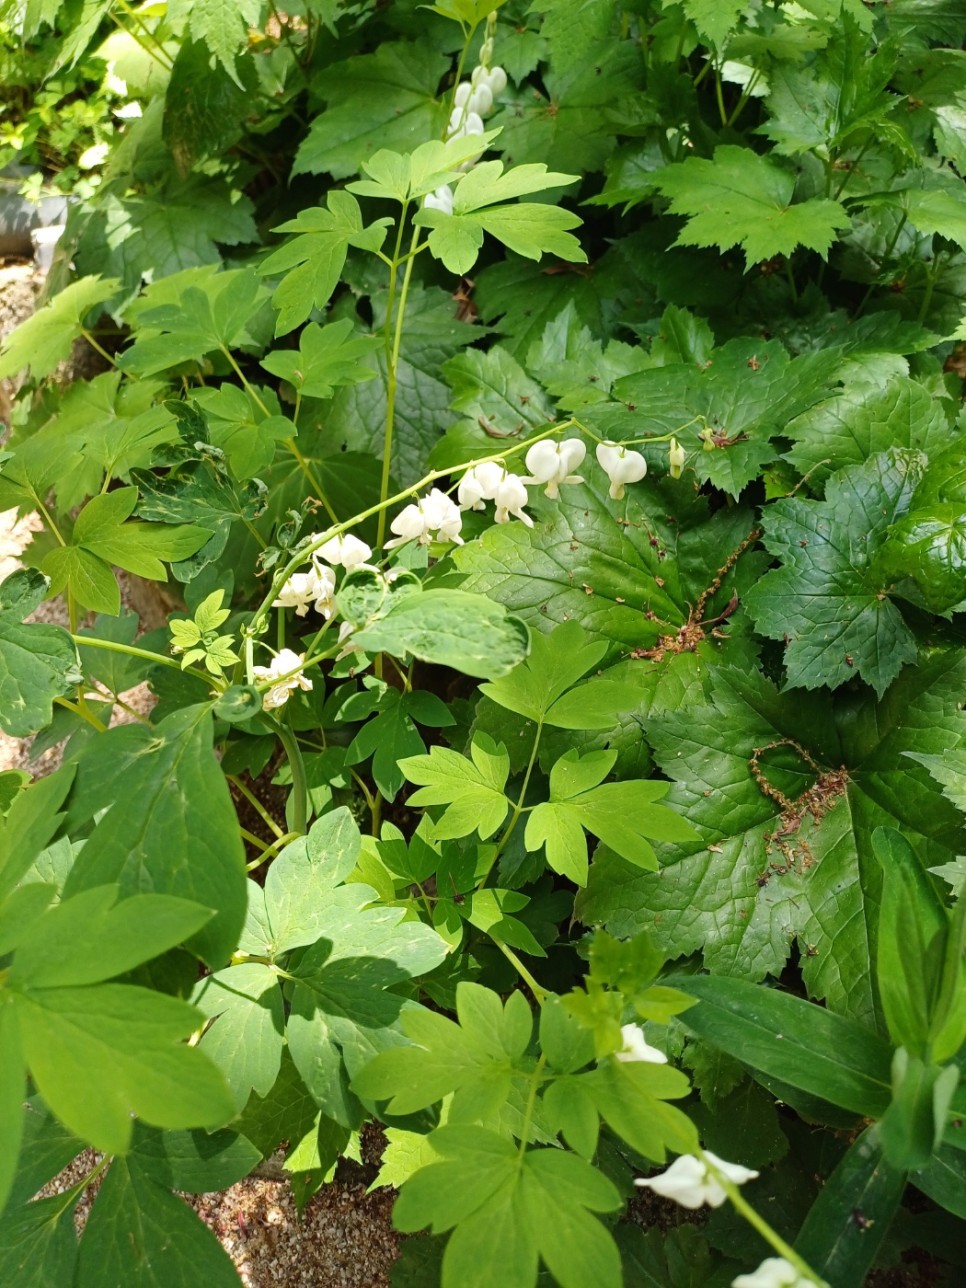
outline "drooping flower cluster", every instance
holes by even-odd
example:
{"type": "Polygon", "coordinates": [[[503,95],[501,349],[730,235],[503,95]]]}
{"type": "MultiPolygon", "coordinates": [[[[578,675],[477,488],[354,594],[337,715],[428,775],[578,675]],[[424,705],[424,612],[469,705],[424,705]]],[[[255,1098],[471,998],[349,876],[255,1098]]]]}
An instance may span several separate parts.
{"type": "Polygon", "coordinates": [[[495,523],[507,523],[511,516],[517,517],[528,526],[533,527],[533,520],[524,510],[527,500],[526,480],[509,472],[497,462],[486,462],[467,471],[461,479],[457,493],[460,509],[484,510],[486,501],[493,501],[495,505],[495,523]]]}
{"type": "MultiPolygon", "coordinates": [[[[336,568],[341,567],[347,572],[363,567],[371,567],[367,561],[371,558],[372,550],[367,544],[351,534],[340,534],[330,539],[313,552],[308,572],[292,574],[282,586],[272,606],[284,608],[295,607],[296,615],[305,617],[311,606],[328,621],[335,613],[336,568]]],[[[321,534],[314,534],[307,539],[311,544],[319,540],[321,534]]]]}
{"type": "Polygon", "coordinates": [[[725,1202],[727,1195],[708,1163],[734,1184],[739,1185],[757,1177],[759,1173],[738,1164],[728,1163],[706,1149],[703,1159],[689,1154],[678,1157],[666,1171],[650,1178],[636,1178],[635,1185],[648,1188],[661,1196],[675,1201],[684,1207],[693,1210],[705,1205],[717,1208],[725,1202]]]}
{"type": "Polygon", "coordinates": [[[256,680],[271,681],[271,686],[263,696],[263,708],[268,711],[280,708],[287,702],[290,695],[297,689],[309,692],[313,687],[312,681],[303,674],[304,654],[297,654],[292,650],[285,648],[277,653],[268,667],[253,666],[253,675],[256,680]]]}
{"type": "Polygon", "coordinates": [[[434,487],[427,496],[407,506],[391,521],[390,528],[397,536],[383,544],[387,551],[415,539],[421,545],[427,545],[434,541],[462,544],[460,533],[462,518],[459,507],[442,491],[434,487]]]}
{"type": "MultiPolygon", "coordinates": [[[[470,79],[461,81],[454,92],[453,105],[445,135],[446,141],[484,135],[484,120],[494,109],[496,100],[507,86],[507,75],[501,66],[491,66],[494,47],[492,37],[488,37],[482,44],[479,64],[473,69],[470,79]]],[[[446,184],[424,198],[424,208],[438,211],[448,215],[453,213],[453,189],[446,184]]],[[[482,153],[482,146],[480,151],[461,166],[464,171],[470,169],[482,153]]]]}

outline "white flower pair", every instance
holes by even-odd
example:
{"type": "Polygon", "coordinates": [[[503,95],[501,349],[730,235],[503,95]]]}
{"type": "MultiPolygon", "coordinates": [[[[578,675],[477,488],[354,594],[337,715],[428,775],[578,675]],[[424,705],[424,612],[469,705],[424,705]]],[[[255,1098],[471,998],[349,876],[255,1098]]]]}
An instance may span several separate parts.
{"type": "MultiPolygon", "coordinates": [[[[271,606],[285,608],[295,607],[297,616],[304,617],[311,606],[329,621],[336,611],[335,600],[336,581],[334,567],[342,567],[347,572],[371,566],[367,561],[371,558],[372,550],[367,544],[351,534],[340,534],[330,539],[313,552],[311,567],[307,572],[294,574],[285,582],[271,606]]],[[[311,544],[319,539],[320,534],[313,534],[307,541],[311,544]]]]}
{"type": "Polygon", "coordinates": [[[463,544],[460,534],[462,519],[459,507],[445,493],[434,487],[427,496],[407,506],[391,521],[390,528],[397,536],[386,542],[384,548],[388,550],[414,540],[423,546],[435,541],[463,544]]]}
{"type": "Polygon", "coordinates": [[[533,527],[533,520],[524,510],[528,497],[525,480],[509,472],[497,462],[485,462],[468,470],[460,480],[457,493],[459,504],[462,509],[484,510],[486,501],[495,501],[495,522],[502,524],[508,522],[511,516],[517,517],[529,527],[533,527]]]}
{"type": "Polygon", "coordinates": [[[298,689],[309,692],[313,687],[312,681],[306,678],[302,669],[304,654],[297,654],[289,649],[283,649],[273,658],[269,667],[253,666],[253,675],[256,680],[273,681],[272,685],[263,695],[263,710],[270,711],[284,706],[292,692],[298,689]]]}

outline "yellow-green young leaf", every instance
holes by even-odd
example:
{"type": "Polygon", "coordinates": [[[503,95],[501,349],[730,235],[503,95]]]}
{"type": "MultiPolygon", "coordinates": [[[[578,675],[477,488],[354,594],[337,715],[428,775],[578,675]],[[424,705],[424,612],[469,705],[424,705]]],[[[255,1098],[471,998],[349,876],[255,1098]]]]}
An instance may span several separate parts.
{"type": "Polygon", "coordinates": [[[656,172],[650,178],[657,189],[670,200],[670,213],[687,217],[687,223],[677,239],[677,245],[718,246],[723,252],[737,245],[744,251],[748,267],[777,255],[788,256],[800,245],[825,255],[838,232],[850,226],[849,216],[839,202],[817,197],[793,204],[796,175],[748,148],[725,144],[716,149],[712,160],[694,157],[656,172]]]}
{"type": "Polygon", "coordinates": [[[475,159],[497,135],[497,130],[478,135],[458,137],[447,141],[431,140],[422,144],[407,154],[382,149],[361,164],[362,171],[369,178],[346,185],[349,191],[361,195],[404,202],[414,200],[461,177],[460,165],[475,159]]]}
{"type": "Polygon", "coordinates": [[[172,1128],[220,1126],[234,1114],[233,1102],[221,1075],[202,1053],[184,1041],[201,1023],[200,1013],[181,1001],[152,990],[128,985],[99,984],[80,987],[26,988],[14,994],[26,1061],[36,1086],[54,1113],[76,1134],[103,1152],[118,1153],[129,1148],[133,1113],[155,1126],[172,1128]]]}
{"type": "Polygon", "coordinates": [[[492,835],[504,821],[510,804],[504,793],[509,771],[509,758],[502,744],[498,746],[485,734],[476,734],[471,747],[472,761],[450,749],[434,746],[428,755],[408,757],[399,765],[408,780],[421,788],[408,799],[414,805],[447,805],[446,809],[435,825],[435,835],[441,839],[465,836],[476,830],[483,841],[492,835]]]}
{"type": "Polygon", "coordinates": [[[507,675],[481,685],[481,692],[506,708],[531,720],[540,720],[561,697],[602,659],[606,651],[606,644],[589,639],[579,623],[571,621],[561,624],[549,633],[532,632],[530,656],[507,675]]]}
{"type": "Polygon", "coordinates": [[[429,249],[451,272],[465,274],[475,265],[483,239],[483,233],[488,232],[511,250],[526,258],[537,260],[546,252],[572,263],[584,263],[587,258],[578,240],[566,230],[579,226],[583,220],[567,211],[539,203],[521,203],[514,205],[493,207],[466,214],[448,214],[433,210],[421,210],[414,221],[417,225],[430,227],[429,249]]]}
{"type": "Polygon", "coordinates": [[[200,1048],[222,1071],[234,1097],[238,1113],[243,1110],[253,1090],[261,1097],[268,1096],[279,1072],[283,1044],[284,1016],[278,978],[273,969],[260,963],[244,962],[206,977],[199,983],[192,1000],[214,1022],[201,1039],[200,1048]]]}
{"type": "Polygon", "coordinates": [[[10,377],[29,367],[32,378],[37,380],[52,373],[57,365],[68,358],[74,341],[82,334],[85,318],[95,306],[105,301],[118,291],[120,284],[116,279],[102,279],[98,276],[87,276],[68,286],[52,300],[13,331],[0,351],[0,379],[10,377]]]}

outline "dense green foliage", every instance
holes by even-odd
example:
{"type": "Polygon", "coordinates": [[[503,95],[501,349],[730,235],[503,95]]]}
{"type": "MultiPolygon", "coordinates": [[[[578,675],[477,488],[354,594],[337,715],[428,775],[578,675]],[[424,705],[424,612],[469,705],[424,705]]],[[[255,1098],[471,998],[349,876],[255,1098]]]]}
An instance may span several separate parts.
{"type": "Polygon", "coordinates": [[[44,748],[67,738],[63,767],[47,778],[0,774],[0,1281],[11,1285],[232,1284],[226,1254],[172,1193],[228,1186],[281,1145],[299,1204],[307,1203],[374,1117],[389,1137],[378,1183],[397,1186],[396,1227],[441,1236],[404,1243],[398,1285],[617,1288],[621,1283],[853,1287],[916,1248],[935,1282],[954,1283],[963,1265],[966,879],[966,476],[961,402],[966,332],[966,18],[955,1],[524,0],[372,3],[175,0],[134,9],[112,0],[32,0],[5,6],[39,80],[14,103],[26,147],[52,94],[90,77],[125,104],[77,193],[43,306],[0,351],[0,375],[22,381],[11,434],[0,454],[0,506],[39,512],[44,525],[0,593],[0,728],[44,748]],[[732,1205],[664,1233],[622,1220],[629,1196],[673,1155],[699,1156],[705,1201],[732,1205]],[[87,1142],[108,1172],[79,1244],[69,1216],[81,1192],[29,1200],[87,1142]],[[170,628],[140,636],[115,571],[169,584],[170,628]],[[103,373],[64,388],[56,372],[80,338],[99,352],[103,373]],[[149,720],[108,727],[127,690],[148,680],[158,698],[149,720]],[[70,629],[28,620],[44,597],[64,596],[70,629]],[[746,1275],[776,1251],[790,1278],[746,1275]]]}

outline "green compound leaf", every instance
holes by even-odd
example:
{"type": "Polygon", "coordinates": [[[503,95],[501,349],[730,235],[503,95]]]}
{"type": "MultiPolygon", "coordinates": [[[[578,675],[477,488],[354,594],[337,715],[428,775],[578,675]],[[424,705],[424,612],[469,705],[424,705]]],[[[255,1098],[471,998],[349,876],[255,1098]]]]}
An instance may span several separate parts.
{"type": "Polygon", "coordinates": [[[462,177],[460,166],[478,157],[482,148],[496,136],[494,132],[479,136],[457,137],[447,141],[431,140],[421,144],[410,153],[404,154],[383,149],[362,163],[361,169],[369,178],[346,185],[348,190],[359,195],[395,200],[401,203],[412,201],[462,177]]]}
{"type": "MultiPolygon", "coordinates": [[[[736,27],[739,18],[746,7],[742,0],[681,0],[682,7],[701,35],[707,36],[713,45],[721,46],[730,32],[736,27]]],[[[663,7],[668,8],[679,0],[662,0],[663,7]]]]}
{"type": "Polygon", "coordinates": [[[269,298],[269,293],[253,269],[236,269],[222,272],[208,278],[203,287],[194,285],[186,287],[177,303],[167,303],[141,313],[138,318],[140,334],[134,345],[119,358],[118,365],[124,371],[145,377],[188,362],[198,363],[209,352],[254,344],[248,328],[255,316],[269,298]]]}
{"type": "Polygon", "coordinates": [[[482,1127],[448,1125],[433,1132],[428,1141],[443,1160],[420,1169],[404,1186],[394,1210],[394,1224],[406,1233],[430,1225],[434,1233],[454,1229],[443,1258],[442,1288],[498,1282],[510,1288],[534,1288],[541,1258],[562,1288],[618,1288],[623,1283],[619,1253],[612,1236],[591,1214],[612,1211],[621,1205],[619,1193],[609,1180],[583,1160],[559,1150],[527,1150],[520,1159],[515,1144],[482,1127]],[[554,1222],[546,1223],[546,1211],[554,1211],[554,1222]]]}
{"type": "Polygon", "coordinates": [[[222,1071],[234,1098],[236,1112],[243,1111],[253,1089],[261,1097],[267,1096],[278,1077],[283,1044],[284,1016],[277,974],[271,967],[258,963],[244,962],[207,976],[199,984],[191,1000],[214,1022],[206,1031],[199,1044],[202,1051],[222,1071]]]}
{"type": "Polygon", "coordinates": [[[360,360],[372,352],[379,343],[377,337],[357,335],[350,319],[342,319],[322,327],[315,323],[308,324],[299,335],[299,351],[283,350],[267,355],[260,363],[266,370],[290,383],[297,392],[307,397],[329,398],[338,386],[374,379],[375,373],[360,360]]]}
{"type": "Polygon", "coordinates": [[[525,844],[529,851],[545,846],[549,867],[571,878],[577,885],[586,886],[588,862],[584,831],[591,832],[615,852],[635,865],[656,870],[657,859],[647,837],[671,841],[687,841],[698,835],[687,821],[654,802],[666,794],[667,784],[654,781],[602,783],[617,759],[617,751],[596,751],[582,757],[574,750],[561,757],[550,772],[550,801],[536,805],[526,825],[525,844]]]}
{"type": "MultiPolygon", "coordinates": [[[[372,757],[372,773],[377,786],[387,800],[393,800],[405,781],[401,765],[405,759],[425,753],[425,743],[416,727],[417,723],[437,728],[448,727],[456,722],[441,699],[434,694],[419,690],[402,695],[396,690],[388,687],[379,699],[379,705],[375,714],[354,737],[346,753],[346,764],[358,764],[372,757]]],[[[352,699],[340,713],[343,719],[353,719],[352,699]]]]}
{"type": "Polygon", "coordinates": [[[25,624],[22,619],[34,610],[47,595],[49,580],[36,570],[13,572],[0,585],[0,728],[11,737],[25,737],[47,726],[52,718],[54,698],[66,694],[81,677],[77,651],[68,633],[59,627],[45,624],[25,624]]]}
{"type": "Polygon", "coordinates": [[[650,175],[650,180],[670,202],[670,213],[687,217],[687,223],[677,239],[676,245],[716,246],[724,252],[737,245],[744,251],[747,267],[776,256],[789,256],[799,245],[826,255],[838,232],[851,226],[849,216],[839,202],[823,198],[813,198],[794,204],[795,175],[747,148],[724,144],[716,149],[712,160],[694,157],[650,175]]]}
{"type": "Polygon", "coordinates": [[[246,906],[244,853],[228,788],[212,749],[213,723],[208,705],[180,709],[152,728],[140,725],[114,729],[86,743],[77,756],[77,786],[69,808],[72,828],[108,809],[80,852],[65,886],[67,895],[116,881],[126,897],[147,888],[189,899],[217,913],[187,944],[213,967],[220,967],[235,949],[246,906]]]}
{"type": "Polygon", "coordinates": [[[133,1113],[156,1126],[173,1128],[221,1126],[235,1112],[222,1076],[203,1054],[183,1042],[200,1024],[199,1012],[182,1002],[146,988],[108,983],[75,987],[31,987],[28,980],[13,998],[22,1036],[24,1056],[36,1086],[55,1114],[77,1135],[104,1152],[122,1153],[129,1147],[133,1113]]]}
{"type": "Polygon", "coordinates": [[[921,454],[897,450],[877,455],[863,464],[840,471],[829,480],[824,502],[788,498],[775,502],[766,513],[764,544],[783,561],[783,568],[769,573],[746,596],[747,607],[761,632],[770,638],[787,640],[785,659],[790,686],[835,688],[857,674],[874,687],[880,698],[903,666],[916,658],[915,638],[889,597],[889,578],[878,557],[889,528],[906,512],[925,465],[921,454]]]}
{"type": "Polygon", "coordinates": [[[467,675],[494,678],[507,673],[526,656],[529,646],[529,635],[525,626],[488,598],[462,590],[432,589],[415,593],[398,594],[390,599],[388,611],[353,635],[353,644],[372,653],[387,652],[405,661],[411,655],[421,660],[451,667],[467,675]]]}
{"type": "Polygon", "coordinates": [[[539,259],[543,253],[551,253],[571,262],[586,262],[586,256],[576,239],[566,230],[577,226],[583,221],[571,213],[543,203],[495,204],[522,195],[567,185],[576,181],[578,176],[548,171],[543,163],[516,167],[504,174],[501,161],[477,164],[460,181],[455,192],[452,214],[422,208],[413,222],[431,229],[428,240],[431,252],[452,272],[466,274],[477,260],[484,232],[488,232],[517,254],[530,259],[539,259]]]}
{"type": "Polygon", "coordinates": [[[232,1261],[214,1234],[184,1202],[152,1178],[136,1156],[114,1160],[93,1204],[80,1247],[75,1281],[77,1288],[95,1288],[106,1283],[123,1283],[128,1288],[194,1288],[200,1281],[214,1288],[237,1288],[238,1278],[232,1261]]]}
{"type": "Polygon", "coordinates": [[[127,521],[138,503],[138,488],[128,487],[93,497],[75,521],[71,545],[53,549],[43,561],[44,570],[51,576],[51,593],[64,591],[81,605],[98,612],[116,615],[120,612],[120,592],[112,570],[113,564],[149,580],[165,580],[167,572],[162,561],[175,562],[187,559],[210,540],[211,532],[196,526],[173,527],[127,521]]]}
{"type": "Polygon", "coordinates": [[[206,47],[241,88],[236,67],[236,56],[246,49],[249,28],[258,24],[261,10],[258,0],[173,0],[168,9],[168,19],[174,23],[185,22],[193,39],[206,47]]]}
{"type": "Polygon", "coordinates": [[[349,1082],[376,1053],[400,1042],[399,1017],[411,1004],[395,989],[402,984],[437,967],[449,951],[446,942],[433,930],[407,918],[404,908],[371,905],[377,894],[368,886],[355,883],[319,893],[327,912],[318,920],[322,936],[289,968],[299,981],[293,991],[287,1036],[290,1053],[319,1110],[344,1127],[357,1128],[365,1116],[359,1101],[349,1090],[349,1082]]]}
{"type": "Polygon", "coordinates": [[[472,760],[448,748],[434,746],[428,754],[408,758],[399,764],[407,779],[420,788],[408,798],[413,805],[447,805],[446,809],[434,825],[435,836],[440,839],[458,838],[476,831],[483,841],[492,836],[504,821],[510,805],[504,791],[509,772],[509,758],[502,744],[498,746],[487,735],[480,733],[474,736],[470,749],[472,760]]]}
{"type": "Polygon", "coordinates": [[[655,847],[663,870],[653,876],[611,857],[596,859],[577,909],[583,921],[604,923],[612,934],[631,937],[646,927],[669,958],[701,950],[711,971],[754,980],[781,972],[794,939],[800,944],[803,975],[811,995],[827,999],[831,1008],[871,1024],[883,1022],[872,973],[882,875],[870,841],[877,825],[897,827],[912,841],[926,867],[947,863],[965,848],[961,817],[923,770],[909,768],[905,752],[938,756],[959,745],[966,733],[961,707],[963,656],[951,650],[904,672],[880,703],[868,692],[843,701],[834,715],[830,698],[811,697],[806,711],[795,694],[778,695],[765,679],[731,670],[716,673],[712,705],[692,707],[685,728],[678,714],[651,716],[647,730],[658,764],[675,781],[666,801],[700,831],[700,843],[655,847]]]}
{"type": "Polygon", "coordinates": [[[403,1115],[431,1106],[452,1094],[449,1121],[473,1121],[498,1112],[508,1099],[514,1075],[528,1071],[526,1065],[520,1063],[532,1037],[533,1017],[522,992],[511,994],[504,1008],[498,995],[476,984],[461,982],[456,989],[457,1023],[438,1013],[420,1009],[405,1011],[400,1024],[410,1043],[380,1053],[353,1078],[352,1091],[367,1100],[388,1101],[388,1113],[403,1115]]]}
{"type": "Polygon", "coordinates": [[[275,334],[285,335],[308,318],[313,308],[324,308],[340,278],[349,246],[372,251],[380,249],[392,220],[383,218],[364,228],[360,206],[354,196],[344,191],[334,190],[327,195],[327,208],[314,207],[301,211],[297,218],[279,226],[273,231],[297,234],[293,238],[271,254],[258,269],[264,276],[282,276],[274,295],[274,305],[279,311],[275,334]]]}
{"type": "Polygon", "coordinates": [[[0,379],[8,378],[29,367],[31,376],[36,381],[52,373],[58,365],[69,357],[73,343],[81,336],[86,316],[97,306],[115,294],[121,284],[113,278],[103,279],[99,276],[87,276],[69,285],[51,301],[16,328],[6,340],[0,353],[0,379]]]}
{"type": "Polygon", "coordinates": [[[194,1194],[225,1189],[247,1176],[262,1158],[261,1152],[244,1136],[231,1129],[209,1133],[201,1131],[161,1131],[136,1124],[129,1159],[136,1160],[138,1170],[162,1186],[194,1194]]]}

